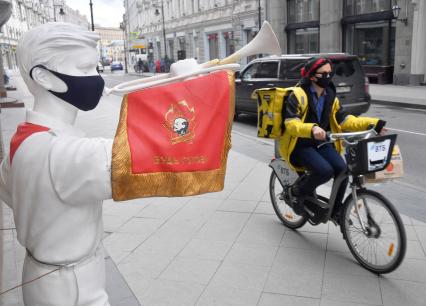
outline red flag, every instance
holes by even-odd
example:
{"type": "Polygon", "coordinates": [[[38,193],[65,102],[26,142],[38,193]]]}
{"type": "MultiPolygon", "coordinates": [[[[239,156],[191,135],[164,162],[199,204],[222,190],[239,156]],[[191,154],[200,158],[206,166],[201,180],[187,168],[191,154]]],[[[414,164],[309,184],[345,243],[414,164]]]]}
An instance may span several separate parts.
{"type": "Polygon", "coordinates": [[[151,88],[128,94],[123,100],[120,121],[114,143],[112,180],[113,184],[113,199],[120,200],[150,196],[178,196],[198,194],[206,192],[219,191],[223,188],[227,154],[230,147],[230,136],[234,107],[234,82],[232,74],[222,71],[182,82],[151,88]]]}

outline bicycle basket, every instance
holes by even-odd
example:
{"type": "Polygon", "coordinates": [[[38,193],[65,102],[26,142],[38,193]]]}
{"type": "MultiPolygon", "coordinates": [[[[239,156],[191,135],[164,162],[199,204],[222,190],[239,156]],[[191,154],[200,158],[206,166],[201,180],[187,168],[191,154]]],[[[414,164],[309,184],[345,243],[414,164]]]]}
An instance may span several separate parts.
{"type": "Polygon", "coordinates": [[[356,145],[349,147],[345,156],[349,170],[356,175],[372,173],[385,169],[391,160],[392,151],[396,141],[397,135],[395,134],[360,140],[356,145]]]}

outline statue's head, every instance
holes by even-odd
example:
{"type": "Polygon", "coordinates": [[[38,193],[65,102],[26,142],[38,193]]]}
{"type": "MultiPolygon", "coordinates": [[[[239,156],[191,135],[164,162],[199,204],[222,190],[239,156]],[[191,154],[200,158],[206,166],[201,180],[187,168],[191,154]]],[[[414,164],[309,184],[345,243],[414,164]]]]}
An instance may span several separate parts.
{"type": "Polygon", "coordinates": [[[79,109],[84,110],[92,109],[98,104],[105,83],[96,70],[98,59],[97,48],[98,34],[72,24],[55,22],[41,25],[25,33],[19,41],[17,52],[20,71],[23,78],[31,93],[35,96],[49,92],[57,99],[58,103],[65,103],[65,109],[70,104],[79,109]]]}

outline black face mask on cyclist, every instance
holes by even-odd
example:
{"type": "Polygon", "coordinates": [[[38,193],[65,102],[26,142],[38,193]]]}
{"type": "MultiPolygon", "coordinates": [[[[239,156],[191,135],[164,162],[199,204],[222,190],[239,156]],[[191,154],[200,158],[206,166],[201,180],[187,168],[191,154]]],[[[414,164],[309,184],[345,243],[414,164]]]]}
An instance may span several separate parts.
{"type": "Polygon", "coordinates": [[[102,95],[105,83],[103,79],[100,75],[80,76],[74,76],[60,73],[49,69],[42,65],[35,65],[30,72],[30,76],[32,79],[32,72],[34,68],[42,68],[50,72],[60,79],[66,84],[68,88],[66,92],[58,92],[51,90],[47,90],[60,99],[65,101],[81,110],[86,111],[94,109],[98,104],[102,95]]]}
{"type": "Polygon", "coordinates": [[[317,73],[318,75],[322,75],[322,77],[318,77],[316,76],[317,81],[314,81],[316,84],[322,88],[326,88],[330,83],[332,79],[332,73],[325,72],[323,73],[317,73]]]}

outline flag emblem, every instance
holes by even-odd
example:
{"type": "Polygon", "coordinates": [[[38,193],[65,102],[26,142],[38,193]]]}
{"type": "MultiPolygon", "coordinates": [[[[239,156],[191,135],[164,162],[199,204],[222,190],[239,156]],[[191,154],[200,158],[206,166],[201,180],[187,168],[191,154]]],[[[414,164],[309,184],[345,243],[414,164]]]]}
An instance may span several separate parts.
{"type": "Polygon", "coordinates": [[[164,116],[164,127],[169,131],[170,143],[175,144],[184,142],[192,144],[195,136],[195,129],[196,125],[195,118],[195,107],[190,107],[186,101],[183,100],[176,103],[171,104],[168,109],[164,116]]]}

